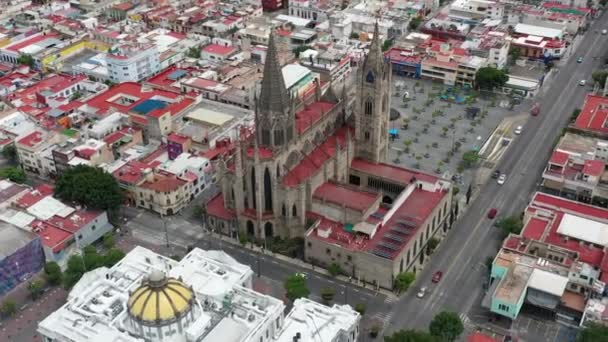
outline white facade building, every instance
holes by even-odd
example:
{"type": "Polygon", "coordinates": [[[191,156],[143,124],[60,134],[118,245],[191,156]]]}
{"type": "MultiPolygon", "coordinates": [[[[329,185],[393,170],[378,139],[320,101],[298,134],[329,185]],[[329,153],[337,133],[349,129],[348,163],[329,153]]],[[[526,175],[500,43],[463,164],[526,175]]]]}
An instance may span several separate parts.
{"type": "Polygon", "coordinates": [[[499,2],[483,0],[456,0],[449,6],[450,16],[460,17],[474,19],[502,19],[504,12],[504,6],[499,2]]]}
{"type": "Polygon", "coordinates": [[[135,44],[133,45],[125,45],[127,44],[112,48],[112,52],[106,55],[106,65],[108,72],[109,78],[113,83],[132,82],[138,82],[160,71],[160,54],[156,46],[152,44],[144,45],[135,44]]]}
{"type": "Polygon", "coordinates": [[[85,274],[71,291],[66,304],[39,323],[38,330],[46,342],[131,342],[140,341],[203,342],[247,342],[294,341],[294,337],[301,336],[300,341],[336,341],[353,342],[357,338],[360,316],[348,306],[335,305],[331,308],[306,300],[297,300],[292,311],[284,318],[284,303],[280,300],[251,290],[253,273],[249,267],[239,263],[224,252],[195,249],[178,262],[141,247],[137,247],[111,269],[101,268],[85,274]]]}

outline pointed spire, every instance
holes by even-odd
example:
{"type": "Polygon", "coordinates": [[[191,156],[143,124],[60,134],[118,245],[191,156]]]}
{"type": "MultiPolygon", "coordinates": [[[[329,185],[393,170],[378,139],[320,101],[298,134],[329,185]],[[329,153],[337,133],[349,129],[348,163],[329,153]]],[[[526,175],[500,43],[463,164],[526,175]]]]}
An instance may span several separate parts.
{"type": "Polygon", "coordinates": [[[270,33],[269,41],[264,68],[258,108],[261,113],[284,113],[289,107],[289,98],[284,81],[278,56],[278,53],[275,41],[275,36],[274,31],[270,33]]]}
{"type": "Polygon", "coordinates": [[[315,79],[315,101],[320,101],[322,97],[321,94],[321,90],[320,81],[317,79],[315,79]]]}
{"type": "Polygon", "coordinates": [[[322,99],[328,102],[334,103],[338,103],[340,101],[335,93],[333,85],[333,83],[330,79],[330,84],[328,89],[322,97],[322,99]]]}
{"type": "Polygon", "coordinates": [[[368,66],[370,62],[371,63],[377,63],[383,61],[382,44],[380,40],[380,36],[378,22],[377,20],[374,27],[373,37],[370,46],[369,52],[364,62],[364,66],[368,66]]]}

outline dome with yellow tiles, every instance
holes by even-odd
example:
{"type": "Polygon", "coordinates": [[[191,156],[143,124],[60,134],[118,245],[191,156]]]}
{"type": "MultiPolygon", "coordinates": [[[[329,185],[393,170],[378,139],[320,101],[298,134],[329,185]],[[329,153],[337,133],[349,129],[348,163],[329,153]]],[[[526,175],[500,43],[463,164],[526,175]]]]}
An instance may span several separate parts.
{"type": "Polygon", "coordinates": [[[176,321],[190,313],[194,302],[194,294],[191,288],[175,278],[167,278],[163,272],[159,271],[154,271],[150,275],[130,296],[128,303],[128,310],[131,317],[135,320],[145,325],[162,326],[176,321]]]}

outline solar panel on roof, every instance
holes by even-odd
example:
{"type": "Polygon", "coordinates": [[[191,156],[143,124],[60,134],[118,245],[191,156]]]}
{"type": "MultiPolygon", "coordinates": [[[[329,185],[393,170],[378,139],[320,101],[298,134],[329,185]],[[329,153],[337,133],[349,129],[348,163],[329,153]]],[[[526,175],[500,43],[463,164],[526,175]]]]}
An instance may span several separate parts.
{"type": "Polygon", "coordinates": [[[411,234],[411,230],[403,227],[397,226],[393,226],[392,228],[391,226],[391,231],[400,233],[406,235],[407,235],[411,234]]]}
{"type": "Polygon", "coordinates": [[[407,227],[415,228],[416,226],[416,224],[410,221],[400,219],[398,220],[397,220],[396,224],[407,227]]]}
{"type": "Polygon", "coordinates": [[[378,243],[378,245],[393,251],[395,251],[399,250],[399,247],[393,244],[382,241],[378,243]]]}
{"type": "Polygon", "coordinates": [[[394,241],[401,242],[402,242],[405,240],[400,236],[392,234],[387,234],[383,237],[394,241]]]}
{"type": "Polygon", "coordinates": [[[388,259],[392,259],[391,254],[385,251],[377,249],[375,249],[371,252],[375,255],[388,259]]]}

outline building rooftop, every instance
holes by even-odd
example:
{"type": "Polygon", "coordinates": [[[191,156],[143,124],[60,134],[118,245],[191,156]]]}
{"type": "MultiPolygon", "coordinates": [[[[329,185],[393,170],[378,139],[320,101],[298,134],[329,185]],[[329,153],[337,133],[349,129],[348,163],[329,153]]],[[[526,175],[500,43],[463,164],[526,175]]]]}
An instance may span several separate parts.
{"type": "Polygon", "coordinates": [[[313,198],[339,205],[343,205],[348,208],[363,212],[368,210],[379,200],[379,194],[360,190],[356,188],[345,186],[345,185],[326,182],[317,188],[313,194],[313,198]]]}
{"type": "Polygon", "coordinates": [[[599,133],[604,133],[608,132],[608,123],[606,122],[608,117],[608,98],[597,95],[588,94],[585,99],[583,106],[579,115],[573,125],[579,129],[591,131],[596,131],[599,133]]]}
{"type": "Polygon", "coordinates": [[[517,23],[514,28],[514,32],[517,34],[523,34],[532,36],[536,36],[554,39],[557,38],[561,39],[563,35],[564,31],[563,30],[555,29],[539,26],[517,23]]]}
{"type": "Polygon", "coordinates": [[[210,44],[205,47],[201,50],[204,52],[217,55],[226,56],[230,55],[238,50],[234,47],[230,46],[226,46],[218,44],[210,44]]]}
{"type": "Polygon", "coordinates": [[[31,242],[32,240],[36,238],[36,235],[21,229],[11,224],[4,222],[0,222],[0,236],[2,236],[2,241],[0,244],[0,262],[31,242]]]}

